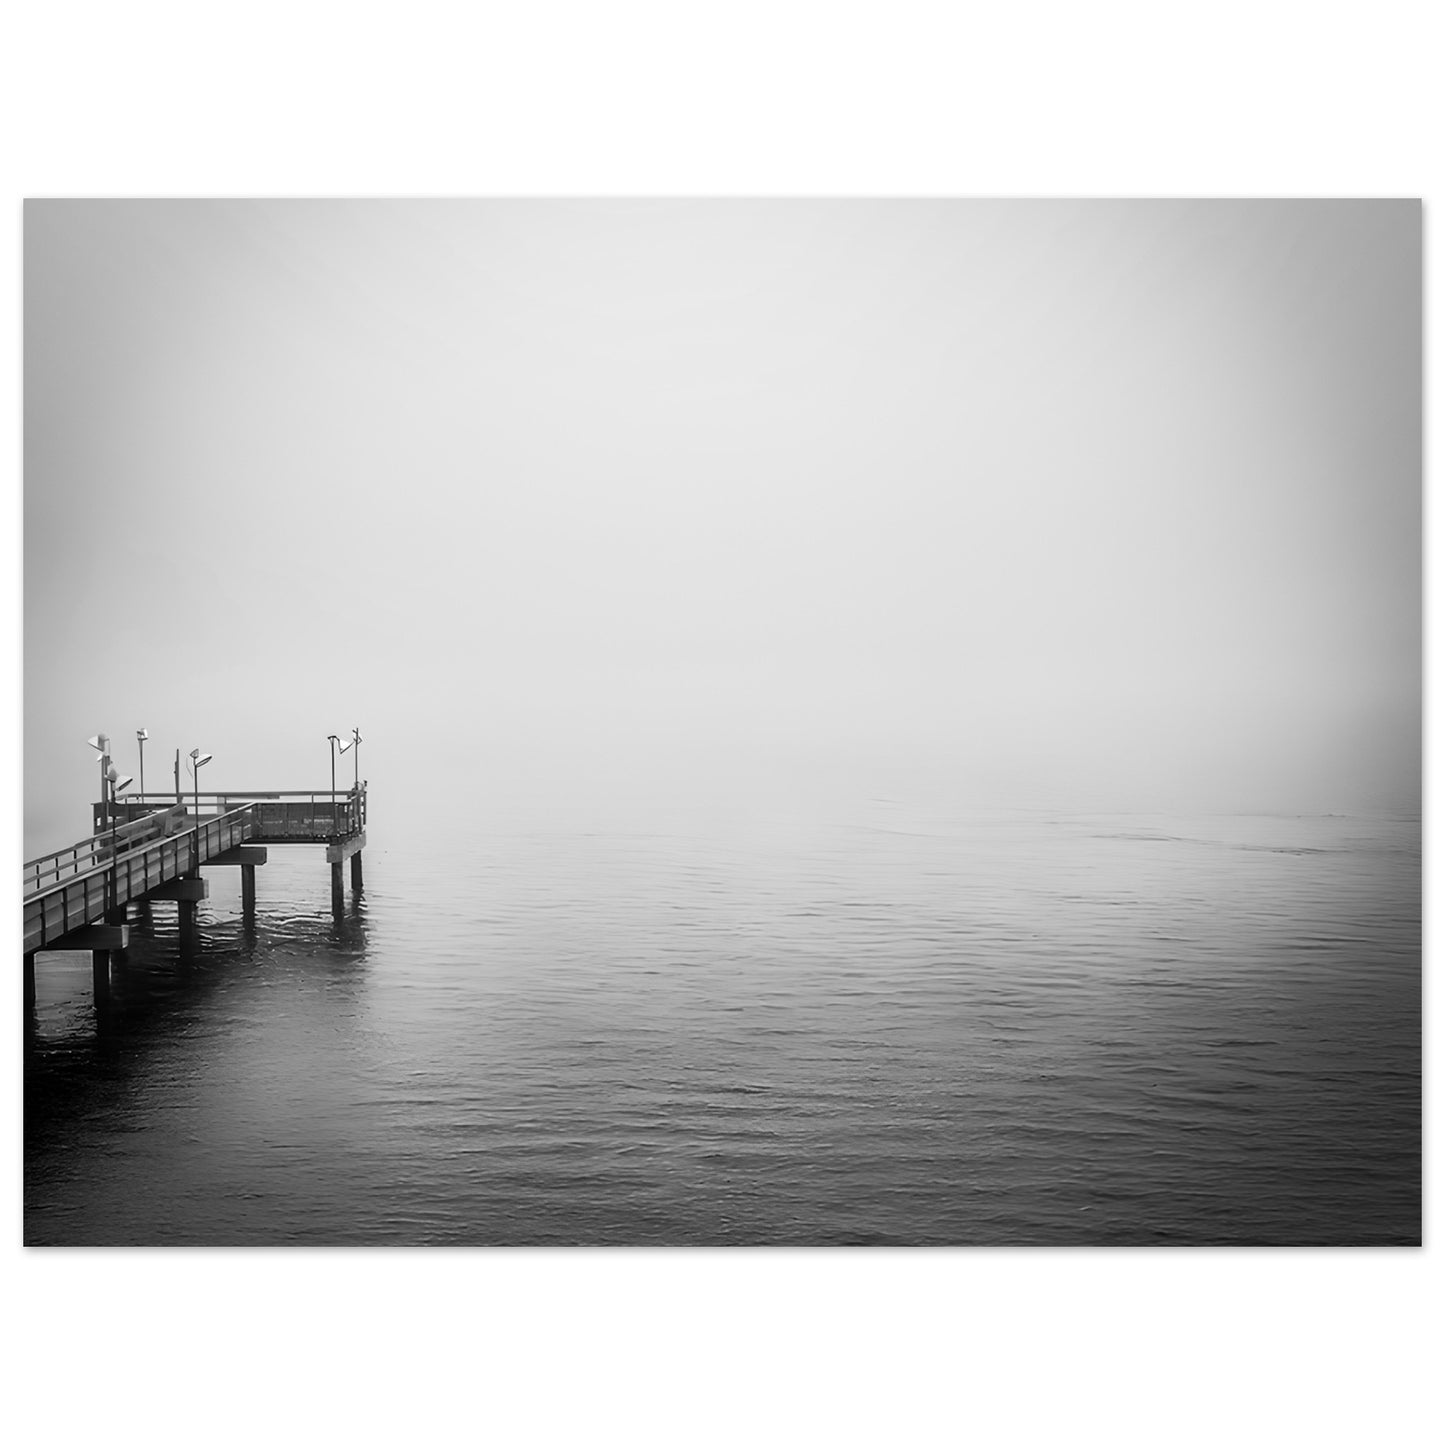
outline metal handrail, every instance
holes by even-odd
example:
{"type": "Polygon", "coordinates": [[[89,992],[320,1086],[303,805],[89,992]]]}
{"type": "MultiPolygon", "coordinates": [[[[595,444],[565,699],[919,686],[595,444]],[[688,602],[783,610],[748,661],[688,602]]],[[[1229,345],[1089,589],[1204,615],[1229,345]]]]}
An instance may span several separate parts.
{"type": "MultiPolygon", "coordinates": [[[[332,795],[330,788],[304,790],[254,790],[232,789],[198,792],[184,791],[180,802],[195,799],[208,800],[240,799],[263,800],[280,800],[290,798],[309,798],[324,797],[329,800],[332,795]]],[[[173,792],[131,794],[121,801],[119,806],[166,803],[174,804],[177,798],[173,792]]],[[[337,788],[336,793],[338,799],[351,796],[357,792],[366,793],[366,783],[347,789],[337,788]]]]}
{"type": "MultiPolygon", "coordinates": [[[[167,796],[165,806],[131,818],[113,828],[98,828],[91,837],[22,864],[22,892],[40,889],[47,879],[57,880],[66,875],[73,877],[94,866],[99,854],[110,855],[113,841],[117,849],[132,846],[130,837],[176,806],[167,796]]],[[[136,805],[127,803],[127,811],[136,805]]]]}
{"type": "Polygon", "coordinates": [[[87,869],[93,865],[95,853],[101,845],[100,836],[91,838],[27,862],[23,866],[23,890],[39,890],[45,878],[52,877],[58,880],[67,869],[73,877],[82,871],[82,858],[87,869]],[[61,861],[68,858],[68,864],[61,861]]]}
{"type": "MultiPolygon", "coordinates": [[[[23,888],[37,890],[48,876],[58,880],[65,872],[73,876],[94,865],[97,854],[109,854],[112,846],[110,830],[96,833],[89,838],[29,861],[23,864],[23,888]]],[[[153,812],[119,825],[115,829],[115,843],[117,848],[128,842],[128,835],[139,831],[140,827],[156,816],[153,812]]]]}
{"type": "MultiPolygon", "coordinates": [[[[22,864],[22,894],[28,900],[66,879],[75,878],[106,864],[112,848],[111,828],[98,821],[97,830],[90,837],[22,864]]],[[[319,816],[331,807],[333,796],[329,789],[258,792],[246,790],[190,794],[181,803],[187,807],[187,828],[199,826],[200,814],[190,810],[197,805],[241,803],[241,808],[211,815],[209,821],[260,803],[308,800],[313,813],[319,816]]],[[[139,823],[177,805],[173,793],[132,795],[117,803],[116,812],[128,818],[114,829],[117,852],[127,844],[125,833],[137,831],[139,823]],[[136,816],[138,808],[153,810],[136,816]]],[[[342,835],[348,836],[363,829],[366,821],[366,784],[335,793],[336,817],[342,835]]],[[[132,848],[137,857],[144,854],[145,848],[132,848]]],[[[94,805],[99,819],[102,805],[94,805]]]]}
{"type": "Polygon", "coordinates": [[[118,852],[107,864],[29,895],[24,901],[24,939],[27,952],[62,946],[67,935],[171,879],[186,874],[250,835],[249,805],[123,854],[118,852]],[[59,917],[52,916],[58,901],[59,917]],[[141,884],[137,892],[137,873],[141,884]]]}
{"type": "MultiPolygon", "coordinates": [[[[252,811],[254,805],[249,804],[224,814],[218,814],[202,823],[198,821],[176,833],[122,853],[118,850],[113,857],[108,856],[104,862],[94,861],[94,854],[102,849],[109,855],[109,835],[97,835],[87,842],[94,845],[90,850],[93,862],[82,874],[78,869],[75,876],[90,877],[98,873],[116,874],[124,858],[128,872],[133,871],[136,864],[152,853],[180,845],[203,831],[208,831],[218,824],[224,824],[252,811]]],[[[28,904],[44,899],[65,888],[74,881],[73,877],[53,883],[49,887],[35,889],[26,894],[24,901],[28,904]]],[[[84,845],[76,844],[74,850],[60,850],[81,852],[84,845]]]]}

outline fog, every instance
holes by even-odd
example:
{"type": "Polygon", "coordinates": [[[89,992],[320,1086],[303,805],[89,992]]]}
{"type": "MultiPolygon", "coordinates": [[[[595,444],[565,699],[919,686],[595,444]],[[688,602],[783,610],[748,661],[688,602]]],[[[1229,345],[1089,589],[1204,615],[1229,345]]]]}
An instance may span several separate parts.
{"type": "Polygon", "coordinates": [[[136,772],[134,729],[147,726],[146,784],[167,786],[175,748],[212,751],[208,788],[328,786],[328,734],[360,725],[374,819],[450,791],[486,817],[587,820],[658,800],[684,808],[809,810],[879,796],[968,805],[1317,811],[1419,807],[1421,684],[1421,208],[1416,202],[1088,202],[680,201],[29,202],[25,209],[24,719],[26,856],[86,833],[97,774],[87,735],[107,731],[124,770],[136,772]]]}

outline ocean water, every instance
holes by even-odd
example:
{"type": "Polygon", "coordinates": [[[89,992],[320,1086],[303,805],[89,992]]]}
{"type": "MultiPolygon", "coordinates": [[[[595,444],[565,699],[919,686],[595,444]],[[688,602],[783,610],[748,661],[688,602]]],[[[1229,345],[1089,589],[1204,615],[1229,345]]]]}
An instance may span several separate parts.
{"type": "Polygon", "coordinates": [[[272,847],[247,921],[234,874],[212,870],[198,956],[181,960],[172,906],[132,909],[132,948],[103,1010],[92,1005],[89,955],[41,955],[25,1047],[24,1236],[28,1244],[91,1245],[942,1245],[1419,1244],[1421,1237],[1421,836],[1419,816],[1240,816],[928,811],[877,799],[847,815],[781,818],[666,812],[586,828],[469,817],[394,818],[373,806],[363,892],[334,917],[321,850],[272,847]]]}

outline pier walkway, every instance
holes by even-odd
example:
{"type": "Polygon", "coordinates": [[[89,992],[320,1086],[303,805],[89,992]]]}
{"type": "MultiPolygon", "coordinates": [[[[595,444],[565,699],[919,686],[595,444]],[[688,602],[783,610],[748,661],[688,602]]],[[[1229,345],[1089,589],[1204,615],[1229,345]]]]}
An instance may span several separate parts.
{"type": "Polygon", "coordinates": [[[182,951],[194,947],[197,904],[209,895],[209,885],[199,871],[204,867],[241,867],[243,912],[255,911],[255,869],[267,862],[267,845],[324,844],[331,873],[333,909],[343,907],[342,863],[350,858],[352,891],[362,888],[361,854],[366,842],[366,784],[362,783],[348,791],[198,793],[181,802],[172,795],[141,796],[94,806],[94,832],[88,838],[23,864],[23,946],[26,1002],[34,1001],[34,956],[42,951],[91,950],[97,1000],[108,991],[110,959],[128,946],[127,907],[135,901],[178,903],[182,951]]]}

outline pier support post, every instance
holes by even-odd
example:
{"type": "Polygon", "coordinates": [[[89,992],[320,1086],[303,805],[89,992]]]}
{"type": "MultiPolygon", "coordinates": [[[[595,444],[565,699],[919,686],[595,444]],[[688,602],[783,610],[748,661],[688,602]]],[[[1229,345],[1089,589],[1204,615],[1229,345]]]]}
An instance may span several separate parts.
{"type": "Polygon", "coordinates": [[[360,854],[367,840],[363,831],[345,839],[334,841],[326,850],[327,861],[331,864],[333,907],[338,912],[342,909],[344,902],[342,864],[349,857],[352,861],[352,885],[354,891],[359,891],[362,884],[360,854]]]}
{"type": "Polygon", "coordinates": [[[24,991],[24,1008],[29,1009],[34,1007],[36,999],[35,968],[35,953],[24,953],[23,983],[24,991]]]}
{"type": "Polygon", "coordinates": [[[178,903],[178,927],[181,955],[185,960],[198,946],[198,903],[209,896],[209,882],[195,873],[180,877],[151,890],[150,897],[154,900],[178,903]]]}
{"type": "Polygon", "coordinates": [[[243,913],[248,916],[254,914],[256,899],[256,868],[252,865],[241,865],[241,885],[243,913]]]}
{"type": "Polygon", "coordinates": [[[198,905],[195,901],[181,900],[178,904],[179,939],[182,956],[187,958],[195,952],[198,939],[198,927],[197,923],[198,905]]]}
{"type": "MultiPolygon", "coordinates": [[[[127,924],[128,912],[126,906],[122,905],[107,911],[104,916],[104,920],[107,925],[119,927],[127,924]]],[[[126,943],[122,943],[118,948],[112,950],[112,962],[122,964],[126,963],[126,943]]],[[[122,935],[128,941],[128,929],[124,929],[122,935]]]]}
{"type": "Polygon", "coordinates": [[[94,949],[92,953],[92,974],[94,1001],[98,1008],[108,1001],[110,990],[110,949],[94,949]]]}

